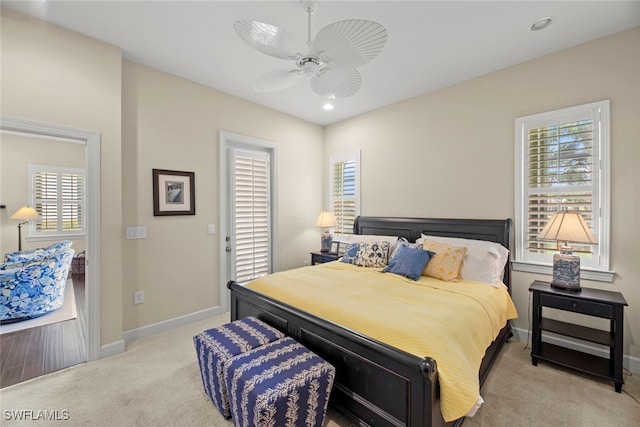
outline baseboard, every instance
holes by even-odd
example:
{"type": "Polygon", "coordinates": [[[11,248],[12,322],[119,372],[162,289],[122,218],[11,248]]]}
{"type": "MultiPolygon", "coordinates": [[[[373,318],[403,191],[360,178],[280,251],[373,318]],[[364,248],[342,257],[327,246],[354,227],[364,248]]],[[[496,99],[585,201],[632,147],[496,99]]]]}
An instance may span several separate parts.
{"type": "MultiPolygon", "coordinates": [[[[608,350],[590,345],[582,341],[575,340],[568,337],[559,337],[545,334],[544,341],[553,344],[558,345],[604,358],[608,358],[609,354],[608,350]]],[[[640,358],[625,354],[623,357],[623,367],[634,373],[640,373],[640,358]]],[[[515,337],[521,341],[524,342],[531,339],[531,335],[529,331],[521,328],[512,328],[515,337]]]]}
{"type": "Polygon", "coordinates": [[[115,342],[100,346],[100,352],[99,357],[100,359],[116,355],[125,352],[125,340],[120,340],[115,342]]]}
{"type": "Polygon", "coordinates": [[[135,340],[154,335],[158,333],[163,332],[211,317],[223,314],[223,309],[219,306],[192,313],[164,321],[134,329],[128,330],[123,332],[124,343],[128,343],[135,340]]]}

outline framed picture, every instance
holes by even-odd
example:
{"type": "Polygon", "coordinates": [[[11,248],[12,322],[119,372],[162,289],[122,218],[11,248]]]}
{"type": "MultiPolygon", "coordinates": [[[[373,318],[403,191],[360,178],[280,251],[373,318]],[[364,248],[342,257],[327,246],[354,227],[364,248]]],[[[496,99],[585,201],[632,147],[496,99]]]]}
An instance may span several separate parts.
{"type": "Polygon", "coordinates": [[[191,215],[195,215],[195,203],[194,172],[173,171],[169,170],[153,169],[153,200],[154,216],[191,215]]]}
{"type": "Polygon", "coordinates": [[[330,253],[334,253],[339,255],[340,256],[344,255],[348,242],[334,240],[331,245],[330,252],[330,253]]]}

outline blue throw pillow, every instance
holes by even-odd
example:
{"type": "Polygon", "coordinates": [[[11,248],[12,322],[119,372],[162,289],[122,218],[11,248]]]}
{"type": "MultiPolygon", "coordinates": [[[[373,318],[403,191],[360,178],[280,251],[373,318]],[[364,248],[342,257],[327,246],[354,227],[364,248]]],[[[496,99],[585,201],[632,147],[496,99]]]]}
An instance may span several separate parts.
{"type": "Polygon", "coordinates": [[[360,243],[352,243],[347,246],[344,254],[340,260],[342,262],[351,264],[356,265],[358,264],[358,257],[360,249],[360,243]]]}
{"type": "Polygon", "coordinates": [[[415,281],[419,279],[423,271],[431,258],[436,253],[426,250],[408,247],[404,245],[401,245],[396,252],[394,256],[386,267],[381,272],[390,272],[401,275],[415,281]]]}

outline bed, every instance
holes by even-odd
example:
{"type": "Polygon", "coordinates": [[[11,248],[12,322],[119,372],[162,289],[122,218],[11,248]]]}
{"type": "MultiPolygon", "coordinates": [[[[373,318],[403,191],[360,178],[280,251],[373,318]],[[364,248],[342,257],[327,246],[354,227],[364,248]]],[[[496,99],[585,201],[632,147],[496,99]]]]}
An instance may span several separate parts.
{"type": "MultiPolygon", "coordinates": [[[[302,309],[231,281],[227,284],[231,292],[231,320],[254,316],[272,325],[305,345],[336,367],[336,381],[332,392],[331,405],[339,411],[365,425],[382,426],[444,426],[461,425],[465,417],[446,422],[442,414],[438,362],[427,355],[420,357],[392,346],[358,331],[309,313],[302,309]]],[[[509,249],[511,240],[511,220],[401,218],[379,217],[358,217],[354,226],[354,235],[389,235],[401,237],[412,242],[422,235],[441,236],[496,242],[509,249]]],[[[484,353],[478,374],[478,380],[480,384],[484,381],[501,347],[511,335],[509,322],[505,321],[494,340],[484,353]]],[[[510,294],[511,272],[507,261],[502,281],[510,294]]]]}

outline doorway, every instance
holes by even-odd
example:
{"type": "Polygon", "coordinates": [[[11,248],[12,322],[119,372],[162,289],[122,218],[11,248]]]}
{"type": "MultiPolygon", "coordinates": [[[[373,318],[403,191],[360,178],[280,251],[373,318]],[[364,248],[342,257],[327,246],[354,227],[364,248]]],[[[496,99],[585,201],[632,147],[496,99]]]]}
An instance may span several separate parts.
{"type": "Polygon", "coordinates": [[[27,120],[2,116],[0,120],[0,130],[2,134],[23,136],[37,138],[47,141],[60,141],[84,145],[84,163],[86,171],[86,196],[85,205],[86,225],[85,242],[86,264],[84,279],[84,300],[86,333],[84,339],[84,347],[86,351],[86,359],[90,361],[98,359],[100,354],[100,268],[100,133],[27,120]]]}
{"type": "Polygon", "coordinates": [[[277,182],[276,178],[277,164],[277,145],[271,142],[232,133],[221,131],[219,137],[219,182],[220,206],[219,210],[220,230],[220,307],[225,311],[229,310],[229,292],[226,285],[229,280],[245,281],[273,272],[273,265],[277,265],[277,182]]]}

